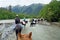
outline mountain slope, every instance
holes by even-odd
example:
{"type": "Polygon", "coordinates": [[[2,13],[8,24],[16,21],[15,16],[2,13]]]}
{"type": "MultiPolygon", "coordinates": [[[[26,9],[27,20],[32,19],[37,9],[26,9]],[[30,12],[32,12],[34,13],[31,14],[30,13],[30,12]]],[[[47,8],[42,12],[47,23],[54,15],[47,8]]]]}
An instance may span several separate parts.
{"type": "Polygon", "coordinates": [[[43,5],[44,4],[32,4],[28,6],[22,6],[22,7],[18,5],[14,6],[12,9],[13,12],[17,13],[21,13],[32,14],[38,14],[38,12],[42,9],[43,5]]]}

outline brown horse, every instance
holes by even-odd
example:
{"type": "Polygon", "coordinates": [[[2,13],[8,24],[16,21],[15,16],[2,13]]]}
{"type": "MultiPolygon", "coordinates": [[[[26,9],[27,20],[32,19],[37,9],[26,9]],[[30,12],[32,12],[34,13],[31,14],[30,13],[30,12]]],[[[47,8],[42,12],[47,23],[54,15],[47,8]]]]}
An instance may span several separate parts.
{"type": "Polygon", "coordinates": [[[31,35],[32,37],[32,32],[28,33],[30,34],[24,34],[18,33],[18,40],[32,40],[31,35]]]}

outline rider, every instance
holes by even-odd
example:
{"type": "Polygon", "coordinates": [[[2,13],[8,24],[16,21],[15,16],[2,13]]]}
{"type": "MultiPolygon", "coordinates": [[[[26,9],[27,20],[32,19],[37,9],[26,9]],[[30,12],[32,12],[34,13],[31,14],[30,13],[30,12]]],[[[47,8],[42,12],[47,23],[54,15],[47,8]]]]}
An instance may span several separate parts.
{"type": "Polygon", "coordinates": [[[15,26],[16,35],[16,37],[19,31],[21,34],[22,26],[20,22],[20,19],[17,14],[15,20],[16,28],[15,26]]]}
{"type": "Polygon", "coordinates": [[[16,15],[15,22],[15,24],[19,24],[20,22],[20,17],[19,19],[18,15],[16,15]]]}
{"type": "Polygon", "coordinates": [[[25,17],[24,16],[23,23],[25,27],[26,21],[25,17]]]}
{"type": "Polygon", "coordinates": [[[26,21],[25,18],[25,16],[23,21],[25,22],[26,21]]]}

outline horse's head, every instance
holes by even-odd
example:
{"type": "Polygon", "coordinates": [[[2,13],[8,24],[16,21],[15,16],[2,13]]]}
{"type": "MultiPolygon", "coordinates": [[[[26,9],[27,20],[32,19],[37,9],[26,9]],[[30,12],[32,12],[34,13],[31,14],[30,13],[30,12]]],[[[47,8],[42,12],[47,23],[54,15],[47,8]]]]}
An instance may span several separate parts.
{"type": "Polygon", "coordinates": [[[18,40],[32,40],[31,35],[32,37],[32,32],[28,33],[30,34],[22,34],[18,33],[18,40]]]}

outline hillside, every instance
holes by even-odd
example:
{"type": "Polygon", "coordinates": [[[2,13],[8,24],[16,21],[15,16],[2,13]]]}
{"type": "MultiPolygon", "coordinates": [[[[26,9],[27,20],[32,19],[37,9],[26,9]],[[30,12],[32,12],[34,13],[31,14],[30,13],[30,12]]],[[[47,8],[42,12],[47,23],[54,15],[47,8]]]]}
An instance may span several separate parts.
{"type": "Polygon", "coordinates": [[[46,19],[51,22],[52,20],[52,22],[56,22],[60,21],[60,1],[54,0],[52,1],[50,1],[52,2],[45,6],[44,7],[40,12],[39,15],[40,13],[40,17],[42,17],[46,19]]]}
{"type": "Polygon", "coordinates": [[[41,9],[42,9],[44,5],[42,4],[32,4],[28,6],[21,6],[17,5],[13,7],[12,6],[12,11],[16,13],[20,13],[31,14],[38,14],[41,9]]]}

